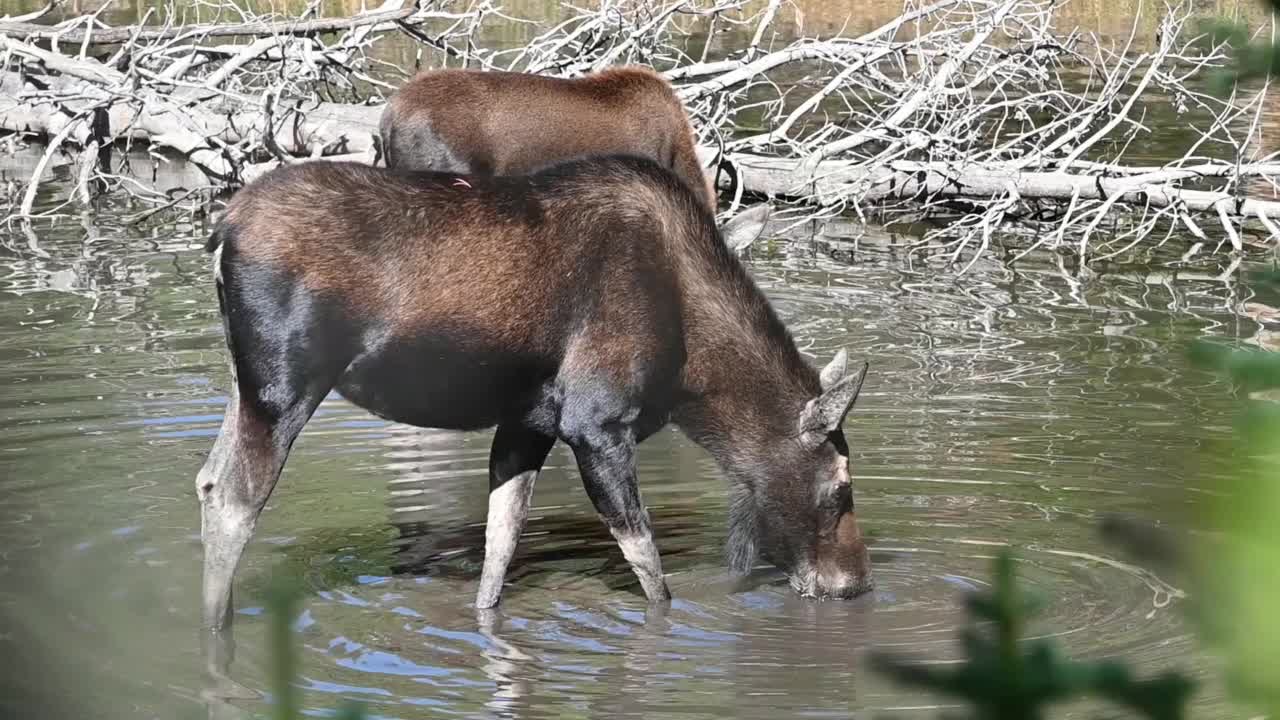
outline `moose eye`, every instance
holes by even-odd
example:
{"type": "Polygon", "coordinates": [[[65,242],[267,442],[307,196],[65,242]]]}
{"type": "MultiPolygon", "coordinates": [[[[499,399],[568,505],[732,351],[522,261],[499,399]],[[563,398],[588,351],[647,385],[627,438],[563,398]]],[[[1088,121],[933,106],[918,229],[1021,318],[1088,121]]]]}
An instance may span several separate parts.
{"type": "Polygon", "coordinates": [[[826,511],[837,514],[842,514],[850,510],[852,506],[852,489],[849,483],[832,483],[822,495],[819,504],[820,509],[826,511]]]}

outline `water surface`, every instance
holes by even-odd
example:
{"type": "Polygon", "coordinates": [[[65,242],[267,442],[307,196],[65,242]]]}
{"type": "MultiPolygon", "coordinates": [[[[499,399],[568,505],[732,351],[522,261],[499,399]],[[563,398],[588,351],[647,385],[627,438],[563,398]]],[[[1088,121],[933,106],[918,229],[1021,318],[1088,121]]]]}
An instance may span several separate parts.
{"type": "MultiPolygon", "coordinates": [[[[894,710],[913,715],[939,701],[895,687],[867,669],[862,652],[873,645],[936,660],[955,659],[961,593],[983,586],[996,548],[1015,545],[1026,582],[1053,600],[1035,631],[1056,634],[1071,652],[1093,658],[1124,655],[1151,672],[1167,665],[1210,674],[1178,612],[1181,588],[1125,560],[1096,536],[1101,512],[1180,513],[1206,484],[1197,449],[1227,436],[1233,406],[1224,385],[1185,366],[1181,345],[1200,335],[1252,338],[1258,327],[1234,312],[1245,294],[1215,267],[1100,266],[1087,282],[1062,273],[1063,259],[1047,252],[1008,270],[992,255],[963,276],[907,257],[902,239],[833,223],[811,237],[767,243],[748,261],[751,270],[816,363],[843,346],[873,369],[848,426],[863,531],[871,533],[878,590],[856,601],[819,603],[797,599],[773,570],[739,582],[724,573],[726,482],[707,455],[673,430],[643,443],[639,471],[676,601],[662,618],[647,612],[637,584],[585,497],[568,451],[558,445],[535,492],[535,507],[497,618],[478,617],[471,605],[481,564],[489,434],[427,431],[386,423],[332,396],[302,434],[239,574],[235,678],[253,690],[265,690],[262,599],[270,574],[280,567],[305,577],[309,593],[299,627],[308,707],[320,712],[346,697],[361,698],[382,717],[651,717],[667,711],[685,717],[845,717],[894,710]]],[[[193,480],[218,428],[229,378],[201,226],[125,229],[126,208],[107,207],[95,222],[42,228],[38,254],[10,235],[0,287],[0,605],[8,619],[0,653],[20,659],[6,701],[55,701],[93,717],[203,717],[197,624],[200,553],[193,480]]],[[[1213,683],[1200,696],[1207,718],[1225,713],[1213,683]]],[[[262,698],[234,706],[263,711],[262,698]]]]}

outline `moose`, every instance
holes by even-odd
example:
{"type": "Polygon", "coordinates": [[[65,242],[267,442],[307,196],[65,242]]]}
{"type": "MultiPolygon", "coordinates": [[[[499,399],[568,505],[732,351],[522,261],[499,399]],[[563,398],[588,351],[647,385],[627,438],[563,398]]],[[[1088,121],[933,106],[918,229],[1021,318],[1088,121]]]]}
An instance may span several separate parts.
{"type": "Polygon", "coordinates": [[[233,379],[221,431],[196,480],[204,551],[203,623],[215,631],[227,622],[235,568],[300,431],[331,389],[382,418],[427,428],[477,430],[496,426],[490,457],[490,496],[477,608],[495,607],[526,519],[535,481],[552,445],[560,439],[573,450],[586,492],[652,603],[670,599],[649,517],[637,486],[635,446],[670,422],[713,455],[730,479],[729,564],[743,573],[762,555],[784,571],[796,592],[815,597],[851,597],[872,588],[869,554],[856,520],[843,423],[859,393],[868,366],[853,374],[843,349],[821,372],[809,364],[761,291],[726,245],[722,233],[760,232],[739,218],[719,229],[697,190],[649,158],[614,155],[572,160],[527,175],[491,177],[440,172],[401,172],[351,163],[321,161],[280,167],[235,194],[208,241],[233,379]]]}
{"type": "MultiPolygon", "coordinates": [[[[523,175],[559,162],[596,155],[625,154],[644,156],[673,171],[714,213],[718,207],[716,189],[701,167],[696,150],[696,138],[684,106],[669,83],[659,74],[643,66],[617,66],[575,78],[560,78],[527,73],[454,69],[427,70],[414,77],[393,95],[381,117],[379,135],[386,168],[406,170],[430,170],[476,175],[523,175]]],[[[762,227],[772,208],[765,202],[744,211],[744,223],[762,227]]],[[[742,249],[757,238],[738,233],[733,248],[742,249]]]]}

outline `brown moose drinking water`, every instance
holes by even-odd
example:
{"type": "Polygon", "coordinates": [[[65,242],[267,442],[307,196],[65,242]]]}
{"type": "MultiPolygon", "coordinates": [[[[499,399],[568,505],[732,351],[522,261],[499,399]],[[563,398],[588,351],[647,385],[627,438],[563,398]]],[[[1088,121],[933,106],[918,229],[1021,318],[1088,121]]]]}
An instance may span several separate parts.
{"type": "MultiPolygon", "coordinates": [[[[730,478],[729,562],[743,572],[762,554],[782,569],[804,595],[849,597],[871,588],[870,562],[855,517],[843,422],[857,396],[867,369],[848,375],[843,351],[821,372],[810,366],[760,290],[725,244],[702,197],[669,171],[645,158],[614,156],[571,161],[527,176],[490,177],[398,172],[348,163],[307,163],[274,170],[238,192],[212,234],[217,291],[235,378],[220,433],[197,481],[205,556],[202,619],[215,630],[226,622],[234,570],[299,432],[331,389],[381,417],[422,427],[473,430],[496,426],[490,461],[490,495],[484,562],[476,602],[482,608],[495,606],[527,514],[535,478],[557,438],[573,449],[587,493],[652,602],[670,598],[637,480],[635,446],[671,421],[713,456],[730,478]]],[[[723,232],[759,232],[735,218],[723,232]]]]}

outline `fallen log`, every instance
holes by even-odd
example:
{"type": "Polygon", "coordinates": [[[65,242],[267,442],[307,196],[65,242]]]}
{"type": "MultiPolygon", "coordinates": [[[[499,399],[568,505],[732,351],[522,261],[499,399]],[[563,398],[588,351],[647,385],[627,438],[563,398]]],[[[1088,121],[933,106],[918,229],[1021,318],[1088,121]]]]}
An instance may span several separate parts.
{"type": "MultiPolygon", "coordinates": [[[[1235,222],[1250,219],[1268,223],[1280,220],[1280,202],[1257,200],[1227,192],[1184,189],[1174,185],[1180,180],[1242,172],[1276,173],[1277,167],[1269,162],[1253,168],[1224,163],[1201,163],[1194,168],[1144,168],[1140,175],[1112,177],[1094,173],[1053,170],[1040,172],[1023,170],[1016,167],[975,163],[933,163],[897,160],[875,168],[848,161],[824,160],[815,164],[799,159],[766,157],[745,153],[728,153],[724,157],[738,173],[739,181],[749,192],[792,199],[808,199],[819,204],[834,204],[853,198],[865,203],[947,197],[987,201],[1013,194],[1024,200],[1093,200],[1176,208],[1191,212],[1225,214],[1235,222]]],[[[717,155],[714,148],[701,148],[704,159],[717,155]]]]}

